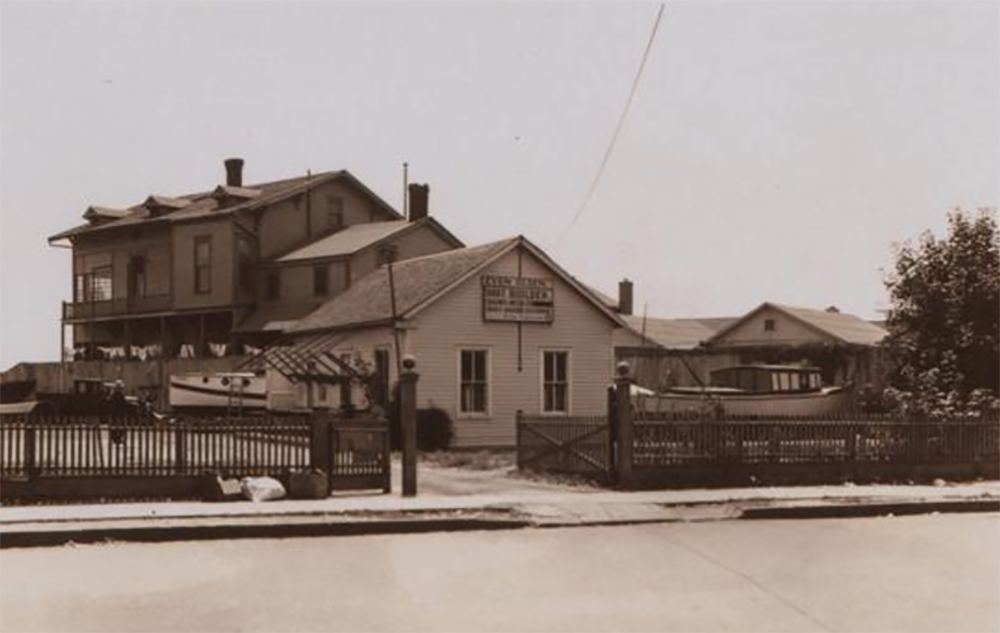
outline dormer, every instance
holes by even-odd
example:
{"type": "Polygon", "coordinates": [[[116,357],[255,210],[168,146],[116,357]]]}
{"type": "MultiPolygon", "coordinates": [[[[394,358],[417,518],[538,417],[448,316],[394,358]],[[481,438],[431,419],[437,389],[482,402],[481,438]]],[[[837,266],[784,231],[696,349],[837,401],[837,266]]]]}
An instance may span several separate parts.
{"type": "Polygon", "coordinates": [[[158,217],[181,209],[190,204],[189,200],[181,198],[174,198],[163,196],[151,195],[146,200],[142,206],[147,209],[150,217],[158,217]]]}
{"type": "Polygon", "coordinates": [[[262,192],[260,190],[230,185],[218,185],[211,195],[217,201],[219,209],[232,206],[246,202],[260,196],[262,192]]]}
{"type": "Polygon", "coordinates": [[[122,218],[127,214],[127,210],[122,210],[96,206],[89,206],[83,215],[83,217],[90,225],[95,226],[104,224],[122,218]]]}

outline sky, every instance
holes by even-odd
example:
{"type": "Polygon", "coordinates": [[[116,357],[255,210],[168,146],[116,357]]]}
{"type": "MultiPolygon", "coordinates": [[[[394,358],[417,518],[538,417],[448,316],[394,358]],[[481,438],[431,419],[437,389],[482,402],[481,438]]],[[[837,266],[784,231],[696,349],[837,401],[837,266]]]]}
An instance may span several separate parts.
{"type": "Polygon", "coordinates": [[[89,204],[124,208],[153,194],[177,195],[211,188],[224,181],[223,158],[244,157],[244,183],[346,168],[398,209],[402,199],[402,162],[410,163],[410,181],[430,183],[430,213],[470,246],[522,233],[579,279],[613,296],[622,277],[635,281],[636,311],[658,317],[735,316],[767,301],[821,309],[831,305],[866,318],[879,318],[888,304],[882,278],[893,262],[893,245],[930,229],[942,236],[949,210],[997,206],[1000,195],[1000,3],[988,1],[668,2],[627,117],[592,199],[580,210],[622,113],[660,6],[650,2],[236,2],[0,2],[0,365],[58,359],[60,303],[71,298],[71,251],[50,247],[45,238],[77,224],[89,204]]]}

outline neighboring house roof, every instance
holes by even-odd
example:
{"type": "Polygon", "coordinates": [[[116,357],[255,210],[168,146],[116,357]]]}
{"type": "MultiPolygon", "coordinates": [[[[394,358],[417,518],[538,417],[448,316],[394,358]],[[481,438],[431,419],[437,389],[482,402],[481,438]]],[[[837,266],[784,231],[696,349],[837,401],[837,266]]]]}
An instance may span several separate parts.
{"type": "Polygon", "coordinates": [[[720,329],[738,319],[732,318],[710,318],[702,319],[694,318],[668,319],[627,315],[621,316],[631,329],[641,336],[644,334],[644,341],[670,349],[692,349],[697,347],[702,343],[712,338],[720,329]]]}
{"type": "Polygon", "coordinates": [[[316,302],[307,303],[299,302],[275,302],[261,304],[249,315],[233,328],[233,332],[239,333],[260,332],[281,332],[292,326],[301,318],[316,309],[316,302]]]}
{"type": "Polygon", "coordinates": [[[707,343],[711,344],[721,339],[758,313],[767,309],[776,310],[841,343],[860,345],[874,345],[880,342],[887,334],[886,330],[854,315],[837,312],[789,306],[766,302],[744,316],[718,331],[707,343]]]}
{"type": "Polygon", "coordinates": [[[49,242],[122,227],[158,223],[190,221],[206,217],[220,217],[238,212],[262,208],[287,199],[321,185],[335,181],[347,182],[372,198],[390,219],[402,219],[400,214],[345,169],[283,180],[245,186],[231,192],[235,198],[243,198],[250,191],[260,191],[258,195],[237,203],[226,206],[214,195],[218,190],[189,194],[175,197],[151,196],[143,203],[125,210],[125,215],[119,219],[98,224],[84,224],[49,237],[49,242]],[[178,210],[159,215],[150,214],[147,202],[178,210]]]}
{"type": "MultiPolygon", "coordinates": [[[[400,261],[392,265],[393,280],[397,318],[411,318],[496,260],[520,246],[524,248],[550,268],[556,275],[576,290],[617,325],[623,324],[616,314],[610,310],[588,289],[569,275],[542,251],[522,236],[477,246],[457,249],[427,256],[400,261]]],[[[384,266],[363,278],[340,295],[332,299],[289,329],[290,334],[392,323],[393,309],[390,297],[389,268],[384,266]]]]}
{"type": "Polygon", "coordinates": [[[412,222],[401,220],[356,224],[319,239],[305,246],[296,249],[276,259],[278,263],[283,263],[322,258],[330,258],[351,255],[394,238],[423,226],[428,226],[454,247],[461,247],[465,245],[436,221],[428,217],[412,222]]]}

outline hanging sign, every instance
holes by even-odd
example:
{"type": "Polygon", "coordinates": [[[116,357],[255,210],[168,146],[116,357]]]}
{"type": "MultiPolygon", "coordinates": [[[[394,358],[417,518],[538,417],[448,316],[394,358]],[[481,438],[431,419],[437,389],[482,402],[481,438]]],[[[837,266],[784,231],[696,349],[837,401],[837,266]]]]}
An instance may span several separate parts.
{"type": "Polygon", "coordinates": [[[554,288],[552,280],[547,279],[493,275],[486,275],[482,278],[483,296],[483,317],[485,321],[495,321],[533,323],[552,323],[554,319],[554,288]]]}

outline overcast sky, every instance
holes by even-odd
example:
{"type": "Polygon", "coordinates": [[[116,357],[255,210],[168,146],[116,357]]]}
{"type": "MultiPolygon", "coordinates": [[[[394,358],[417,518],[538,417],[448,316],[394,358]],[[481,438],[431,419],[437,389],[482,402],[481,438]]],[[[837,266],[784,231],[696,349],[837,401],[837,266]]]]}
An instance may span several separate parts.
{"type": "Polygon", "coordinates": [[[0,6],[0,364],[57,359],[60,302],[71,298],[70,251],[48,247],[45,237],[77,224],[89,204],[124,207],[154,194],[177,195],[210,188],[224,179],[223,158],[243,156],[247,183],[345,167],[396,207],[402,200],[401,162],[410,161],[412,180],[431,184],[431,213],[469,245],[523,233],[581,279],[612,295],[622,277],[635,279],[637,311],[664,317],[739,315],[765,300],[819,308],[833,305],[871,319],[887,306],[881,272],[892,264],[892,242],[943,229],[950,208],[996,207],[1000,191],[1000,4],[993,2],[669,2],[629,116],[597,191],[575,226],[570,224],[593,179],[620,115],[659,6],[644,2],[376,2],[105,2],[3,2],[0,6]]]}

